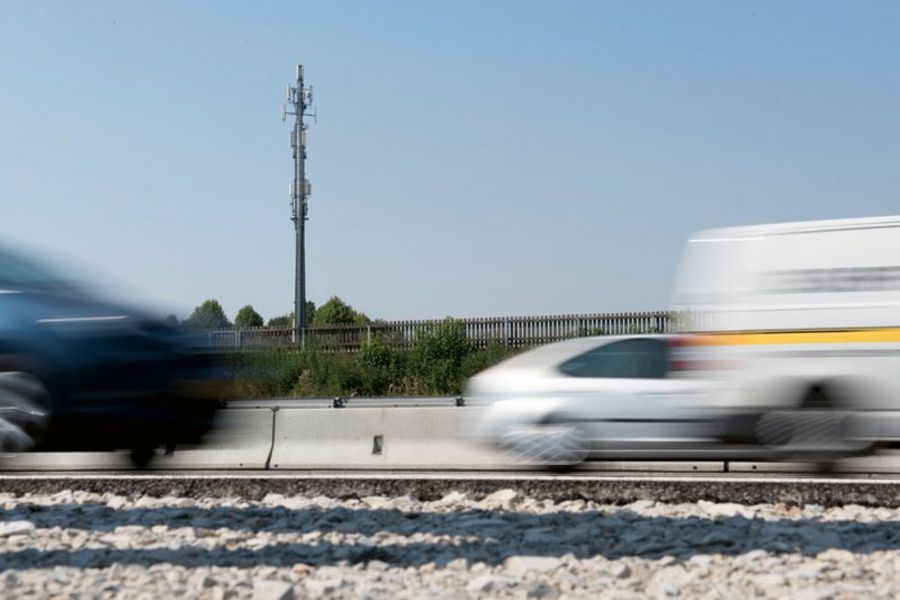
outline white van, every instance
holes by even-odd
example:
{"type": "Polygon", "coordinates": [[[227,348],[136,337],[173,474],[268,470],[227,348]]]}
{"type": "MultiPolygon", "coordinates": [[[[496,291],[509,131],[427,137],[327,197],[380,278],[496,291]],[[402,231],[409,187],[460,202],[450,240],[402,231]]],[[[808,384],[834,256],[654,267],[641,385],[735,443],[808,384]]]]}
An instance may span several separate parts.
{"type": "Polygon", "coordinates": [[[723,392],[716,402],[740,415],[734,434],[770,448],[829,453],[867,450],[877,443],[900,442],[900,216],[887,217],[790,223],[719,229],[700,232],[688,241],[676,283],[674,306],[681,331],[697,334],[680,357],[686,368],[721,381],[723,392]]]}

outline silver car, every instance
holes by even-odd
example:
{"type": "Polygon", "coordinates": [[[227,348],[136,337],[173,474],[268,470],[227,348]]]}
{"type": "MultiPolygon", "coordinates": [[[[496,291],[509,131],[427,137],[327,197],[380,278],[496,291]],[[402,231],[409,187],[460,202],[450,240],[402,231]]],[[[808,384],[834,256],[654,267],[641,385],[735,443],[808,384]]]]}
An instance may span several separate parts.
{"type": "Polygon", "coordinates": [[[579,338],[551,344],[524,352],[478,374],[469,380],[466,391],[467,403],[486,407],[475,429],[476,436],[529,463],[552,465],[572,465],[589,458],[624,458],[632,459],[706,457],[721,448],[721,424],[711,407],[711,384],[681,376],[673,359],[673,351],[683,339],[677,336],[641,335],[579,338]]]}

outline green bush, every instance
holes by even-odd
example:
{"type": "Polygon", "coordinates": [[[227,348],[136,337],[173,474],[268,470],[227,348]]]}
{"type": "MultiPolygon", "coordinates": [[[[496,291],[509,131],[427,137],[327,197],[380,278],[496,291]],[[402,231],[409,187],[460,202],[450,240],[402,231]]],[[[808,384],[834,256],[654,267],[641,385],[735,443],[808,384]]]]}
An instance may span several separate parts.
{"type": "Polygon", "coordinates": [[[370,396],[390,395],[396,393],[403,388],[402,382],[407,365],[407,358],[406,353],[391,346],[380,336],[376,334],[371,341],[362,345],[358,357],[363,376],[360,394],[370,396]]]}
{"type": "Polygon", "coordinates": [[[464,323],[449,318],[417,336],[410,354],[411,374],[418,378],[425,387],[432,390],[439,390],[444,393],[458,393],[462,386],[464,378],[462,366],[466,358],[473,350],[472,344],[466,335],[464,323]]]}
{"type": "Polygon", "coordinates": [[[309,346],[306,350],[290,349],[274,349],[237,353],[229,357],[233,368],[235,385],[234,394],[241,397],[273,397],[293,395],[305,397],[439,395],[458,395],[467,378],[513,354],[514,350],[497,345],[478,350],[465,338],[461,323],[446,321],[418,338],[411,349],[393,347],[378,335],[354,353],[327,352],[309,346]]]}
{"type": "Polygon", "coordinates": [[[584,337],[601,336],[606,335],[606,330],[602,327],[599,326],[591,328],[582,327],[578,329],[577,333],[577,337],[584,337]]]}
{"type": "Polygon", "coordinates": [[[484,348],[473,352],[466,356],[462,364],[462,370],[463,378],[467,379],[481,371],[490,367],[514,355],[517,351],[508,347],[498,344],[491,344],[484,348]]]}

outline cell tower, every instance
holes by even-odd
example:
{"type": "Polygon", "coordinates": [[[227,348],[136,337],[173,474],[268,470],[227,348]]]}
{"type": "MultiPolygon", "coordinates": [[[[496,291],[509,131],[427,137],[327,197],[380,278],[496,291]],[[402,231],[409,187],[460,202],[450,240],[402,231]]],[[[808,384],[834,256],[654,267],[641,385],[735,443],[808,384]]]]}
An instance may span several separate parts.
{"type": "Polygon", "coordinates": [[[291,205],[291,219],[294,224],[296,237],[295,262],[294,330],[293,335],[294,342],[303,345],[307,326],[305,266],[305,223],[308,218],[307,201],[311,192],[311,186],[305,176],[306,144],[306,127],[303,116],[312,115],[307,111],[312,107],[313,97],[312,87],[304,87],[303,66],[298,64],[296,84],[287,86],[286,100],[282,108],[282,122],[290,115],[296,116],[291,136],[291,145],[294,162],[294,176],[290,187],[291,205]]]}

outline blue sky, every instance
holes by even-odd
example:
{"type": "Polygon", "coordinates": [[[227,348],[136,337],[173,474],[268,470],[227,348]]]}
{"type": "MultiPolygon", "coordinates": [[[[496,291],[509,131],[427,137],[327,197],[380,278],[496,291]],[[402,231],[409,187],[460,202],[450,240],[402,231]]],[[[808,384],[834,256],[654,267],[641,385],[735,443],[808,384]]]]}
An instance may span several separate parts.
{"type": "Polygon", "coordinates": [[[712,226],[898,213],[900,130],[900,5],[889,2],[179,2],[8,2],[0,6],[0,238],[78,260],[158,305],[184,315],[207,296],[220,299],[230,315],[250,302],[267,318],[291,310],[293,231],[289,216],[289,125],[279,122],[280,103],[298,61],[315,89],[319,118],[309,131],[308,175],[313,184],[308,227],[308,291],[317,304],[336,293],[374,318],[517,315],[665,308],[681,245],[691,231],[712,226]]]}

